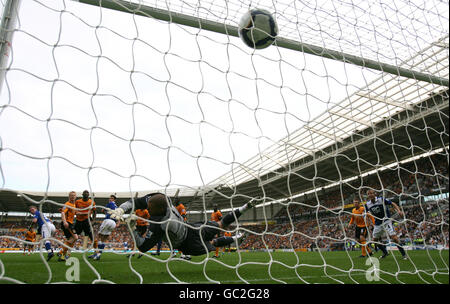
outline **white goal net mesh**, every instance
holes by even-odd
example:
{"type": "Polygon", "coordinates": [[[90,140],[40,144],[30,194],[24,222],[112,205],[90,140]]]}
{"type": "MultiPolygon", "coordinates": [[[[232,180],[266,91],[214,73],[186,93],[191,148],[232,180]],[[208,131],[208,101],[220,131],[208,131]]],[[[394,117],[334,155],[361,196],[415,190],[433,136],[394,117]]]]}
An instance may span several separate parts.
{"type": "MultiPolygon", "coordinates": [[[[222,251],[185,260],[167,243],[163,243],[160,257],[151,255],[156,247],[138,259],[130,225],[119,225],[106,242],[105,253],[99,262],[87,258],[94,246],[93,241],[83,245],[81,238],[70,250],[81,263],[80,282],[162,283],[177,282],[204,283],[367,283],[369,279],[385,283],[448,283],[448,228],[449,156],[448,151],[449,1],[189,1],[95,1],[29,0],[3,2],[0,110],[0,281],[34,283],[67,281],[67,264],[46,261],[45,240],[32,241],[38,254],[15,258],[27,243],[23,235],[30,224],[29,205],[35,205],[54,221],[57,231],[51,238],[53,248],[64,247],[59,212],[73,189],[79,196],[86,188],[95,202],[98,215],[103,213],[110,194],[116,194],[119,204],[135,196],[157,191],[179,199],[186,206],[188,223],[209,221],[214,204],[225,214],[256,197],[263,203],[242,215],[231,227],[231,234],[244,233],[246,237],[222,251]],[[380,269],[373,260],[359,258],[363,245],[349,225],[355,197],[365,203],[369,189],[399,205],[402,215],[392,210],[393,229],[410,257],[402,261],[395,245],[384,239],[391,255],[382,261],[369,243],[380,269]],[[251,8],[266,9],[276,18],[280,38],[320,48],[324,53],[312,54],[279,46],[276,42],[266,49],[253,50],[230,31],[238,26],[240,18],[251,8]],[[35,278],[19,271],[19,260],[35,258],[35,278]],[[379,63],[379,68],[343,62],[339,54],[379,63]],[[202,27],[205,21],[223,26],[223,34],[202,27]],[[101,263],[110,259],[118,269],[109,271],[101,263]],[[193,27],[179,24],[180,17],[188,16],[193,27]],[[414,72],[430,76],[430,81],[415,79],[414,72]],[[412,71],[410,78],[399,71],[412,71]],[[398,67],[399,74],[386,67],[398,67]]],[[[89,222],[96,236],[103,217],[99,215],[96,221],[89,222]]]]}

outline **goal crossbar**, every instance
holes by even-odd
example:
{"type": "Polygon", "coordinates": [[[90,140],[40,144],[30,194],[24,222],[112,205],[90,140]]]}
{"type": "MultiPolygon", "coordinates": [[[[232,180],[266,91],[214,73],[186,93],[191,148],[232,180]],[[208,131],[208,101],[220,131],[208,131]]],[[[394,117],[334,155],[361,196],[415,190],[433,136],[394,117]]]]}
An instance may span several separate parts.
{"type": "MultiPolygon", "coordinates": [[[[313,55],[335,60],[395,75],[426,82],[449,87],[449,80],[445,78],[407,69],[397,66],[380,62],[373,60],[305,43],[282,37],[276,37],[275,44],[280,47],[296,51],[299,51],[313,55]]],[[[119,0],[73,0],[78,2],[138,15],[143,16],[187,26],[202,29],[232,36],[239,37],[238,31],[238,27],[193,16],[161,9],[155,8],[137,3],[135,3],[119,0]]]]}

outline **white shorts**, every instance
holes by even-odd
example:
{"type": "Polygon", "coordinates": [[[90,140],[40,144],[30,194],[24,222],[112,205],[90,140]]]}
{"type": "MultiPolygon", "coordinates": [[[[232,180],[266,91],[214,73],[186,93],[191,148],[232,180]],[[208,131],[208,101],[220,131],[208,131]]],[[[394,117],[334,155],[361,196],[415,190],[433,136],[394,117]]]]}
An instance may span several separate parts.
{"type": "Polygon", "coordinates": [[[45,222],[41,227],[41,232],[42,238],[47,238],[52,237],[56,230],[56,229],[53,223],[49,222],[45,222]]]}
{"type": "Polygon", "coordinates": [[[105,219],[102,223],[99,229],[98,233],[102,235],[110,235],[112,232],[116,227],[116,223],[114,220],[110,219],[105,219]]]}
{"type": "Polygon", "coordinates": [[[388,220],[386,221],[380,225],[375,225],[373,231],[373,238],[379,238],[383,236],[385,232],[390,236],[396,235],[396,233],[393,227],[392,221],[388,220]]]}

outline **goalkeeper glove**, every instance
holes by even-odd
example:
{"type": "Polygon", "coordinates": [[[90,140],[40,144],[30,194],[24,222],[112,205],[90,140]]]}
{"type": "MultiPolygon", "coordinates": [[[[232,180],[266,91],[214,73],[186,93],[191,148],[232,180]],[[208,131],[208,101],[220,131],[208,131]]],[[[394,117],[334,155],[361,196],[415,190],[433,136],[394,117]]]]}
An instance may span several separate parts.
{"type": "Polygon", "coordinates": [[[108,212],[110,215],[112,219],[119,220],[123,220],[123,218],[124,210],[121,208],[117,208],[113,210],[109,210],[108,212]]]}
{"type": "Polygon", "coordinates": [[[135,214],[132,213],[125,221],[125,222],[129,224],[129,228],[130,226],[131,230],[134,230],[136,227],[136,222],[138,218],[135,214]]]}

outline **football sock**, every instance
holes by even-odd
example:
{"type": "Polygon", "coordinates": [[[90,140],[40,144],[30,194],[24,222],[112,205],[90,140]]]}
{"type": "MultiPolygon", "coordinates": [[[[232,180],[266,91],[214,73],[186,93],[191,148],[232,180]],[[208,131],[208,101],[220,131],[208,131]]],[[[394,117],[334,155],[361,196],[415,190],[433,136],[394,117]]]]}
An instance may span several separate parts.
{"type": "Polygon", "coordinates": [[[235,221],[235,215],[238,219],[241,215],[242,214],[240,210],[243,207],[234,210],[234,211],[227,214],[222,218],[222,222],[224,226],[225,227],[226,227],[235,221]]]}
{"type": "Polygon", "coordinates": [[[104,248],[105,248],[105,244],[103,242],[99,242],[98,247],[99,251],[98,249],[98,255],[101,255],[104,248]]]}
{"type": "Polygon", "coordinates": [[[84,236],[83,239],[83,244],[82,246],[83,250],[87,249],[88,236],[84,236]]]}
{"type": "Polygon", "coordinates": [[[397,246],[397,247],[402,255],[402,256],[406,256],[404,255],[406,254],[404,248],[402,246],[398,245],[397,246]]]}
{"type": "Polygon", "coordinates": [[[45,247],[48,253],[49,252],[53,252],[52,247],[51,249],[51,244],[48,240],[46,243],[45,241],[45,247]]]}
{"type": "Polygon", "coordinates": [[[222,222],[225,227],[227,227],[227,226],[235,221],[235,217],[238,218],[246,211],[249,209],[248,206],[248,204],[244,204],[244,205],[240,207],[233,210],[233,212],[231,212],[226,215],[222,218],[222,222]]]}
{"type": "MultiPolygon", "coordinates": [[[[61,254],[62,252],[62,255],[65,255],[68,249],[67,247],[63,246],[62,250],[61,254]]],[[[70,245],[69,242],[66,241],[64,244],[68,246],[70,245]]]]}
{"type": "Polygon", "coordinates": [[[162,242],[158,242],[157,245],[157,253],[159,253],[161,249],[162,245],[162,242]]]}
{"type": "Polygon", "coordinates": [[[215,251],[215,256],[218,256],[219,254],[219,247],[217,247],[215,251]]]}
{"type": "Polygon", "coordinates": [[[238,212],[243,213],[249,209],[248,206],[248,204],[245,204],[237,209],[240,211],[238,212]]]}

